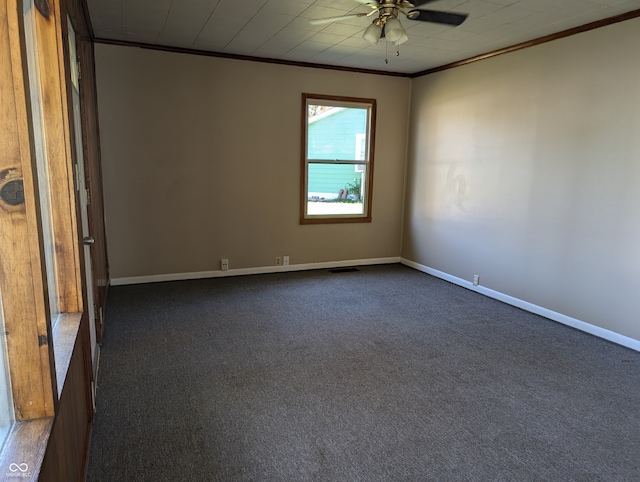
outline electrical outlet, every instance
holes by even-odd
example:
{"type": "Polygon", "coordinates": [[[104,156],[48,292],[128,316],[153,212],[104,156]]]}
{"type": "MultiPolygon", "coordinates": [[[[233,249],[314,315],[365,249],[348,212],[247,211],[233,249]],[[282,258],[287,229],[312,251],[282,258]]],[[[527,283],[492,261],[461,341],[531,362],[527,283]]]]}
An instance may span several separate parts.
{"type": "Polygon", "coordinates": [[[222,271],[225,271],[229,269],[229,263],[228,259],[221,259],[220,262],[220,266],[222,271]]]}
{"type": "Polygon", "coordinates": [[[480,276],[478,275],[474,275],[473,278],[473,284],[474,286],[478,286],[479,284],[480,276]]]}
{"type": "Polygon", "coordinates": [[[282,264],[282,258],[279,256],[278,255],[275,259],[275,265],[277,266],[281,266],[282,264]]]}
{"type": "Polygon", "coordinates": [[[288,266],[290,263],[289,256],[284,256],[283,259],[283,264],[284,266],[288,266]]]}

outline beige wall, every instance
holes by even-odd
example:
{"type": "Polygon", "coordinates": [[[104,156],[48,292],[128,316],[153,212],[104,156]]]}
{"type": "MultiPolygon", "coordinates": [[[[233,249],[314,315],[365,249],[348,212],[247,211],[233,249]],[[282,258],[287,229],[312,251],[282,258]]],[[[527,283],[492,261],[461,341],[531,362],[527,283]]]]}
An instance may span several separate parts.
{"type": "Polygon", "coordinates": [[[478,273],[483,286],[640,341],[640,64],[638,60],[640,21],[636,19],[415,80],[412,87],[409,158],[403,257],[468,281],[478,273]]]}
{"type": "Polygon", "coordinates": [[[400,256],[404,172],[406,156],[407,119],[410,79],[231,60],[99,44],[95,46],[109,259],[112,278],[218,270],[220,258],[229,258],[231,268],[251,268],[273,265],[275,256],[289,255],[293,264],[299,264],[400,256]],[[377,98],[378,115],[372,224],[299,225],[301,92],[377,98]]]}
{"type": "Polygon", "coordinates": [[[294,264],[400,256],[468,281],[479,273],[482,286],[635,339],[640,339],[637,296],[640,291],[640,222],[637,210],[640,205],[640,64],[634,61],[640,36],[640,20],[634,20],[414,80],[204,57],[98,44],[96,54],[109,256],[112,278],[217,270],[220,257],[230,258],[231,268],[252,268],[272,265],[274,256],[289,255],[294,264]],[[300,92],[378,98],[378,130],[372,224],[301,226],[299,222],[300,92]],[[403,230],[401,225],[408,106],[410,101],[408,157],[403,230]]]}

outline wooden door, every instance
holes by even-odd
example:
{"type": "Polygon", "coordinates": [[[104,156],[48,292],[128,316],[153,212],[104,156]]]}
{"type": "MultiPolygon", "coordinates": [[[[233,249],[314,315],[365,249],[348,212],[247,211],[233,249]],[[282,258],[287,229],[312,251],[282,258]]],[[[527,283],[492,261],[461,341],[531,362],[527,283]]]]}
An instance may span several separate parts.
{"type": "MultiPolygon", "coordinates": [[[[87,286],[87,311],[89,315],[92,354],[94,373],[97,369],[99,346],[102,340],[104,315],[108,283],[108,271],[104,222],[97,105],[93,46],[91,40],[85,35],[77,34],[70,15],[67,24],[69,73],[71,78],[69,84],[69,110],[72,121],[72,133],[77,169],[77,184],[79,189],[81,226],[86,243],[85,250],[85,267],[87,286]]],[[[81,21],[80,32],[85,31],[81,21]]]]}
{"type": "Polygon", "coordinates": [[[103,320],[106,303],[108,285],[109,281],[104,213],[98,115],[94,60],[94,47],[92,42],[84,38],[80,38],[77,42],[81,72],[80,83],[80,92],[82,111],[82,125],[85,165],[86,184],[89,190],[88,216],[91,234],[95,241],[92,251],[92,265],[94,293],[94,300],[96,307],[96,332],[97,342],[101,344],[103,332],[103,320]]]}

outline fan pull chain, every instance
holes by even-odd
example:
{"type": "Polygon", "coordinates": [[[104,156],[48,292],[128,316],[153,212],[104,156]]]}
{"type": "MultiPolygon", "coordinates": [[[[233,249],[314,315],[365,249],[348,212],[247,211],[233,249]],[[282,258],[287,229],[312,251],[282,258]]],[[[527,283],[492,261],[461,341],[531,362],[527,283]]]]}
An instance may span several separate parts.
{"type": "MultiPolygon", "coordinates": [[[[385,64],[388,64],[388,48],[389,44],[388,41],[385,45],[385,64]]],[[[400,56],[399,45],[400,44],[396,44],[396,56],[398,57],[400,56]]]]}

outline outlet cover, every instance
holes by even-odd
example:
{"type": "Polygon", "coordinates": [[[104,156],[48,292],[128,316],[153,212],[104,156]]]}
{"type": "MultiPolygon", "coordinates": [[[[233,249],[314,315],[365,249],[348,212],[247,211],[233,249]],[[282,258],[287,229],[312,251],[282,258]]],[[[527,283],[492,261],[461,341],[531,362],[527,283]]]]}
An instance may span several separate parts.
{"type": "Polygon", "coordinates": [[[229,269],[229,263],[228,259],[221,259],[220,262],[220,266],[222,271],[225,271],[229,269]]]}
{"type": "Polygon", "coordinates": [[[290,261],[289,256],[284,256],[283,259],[283,264],[284,266],[288,266],[290,263],[290,261]]]}
{"type": "Polygon", "coordinates": [[[480,277],[479,275],[474,275],[473,280],[473,284],[474,286],[478,286],[479,285],[479,281],[480,277]]]}

